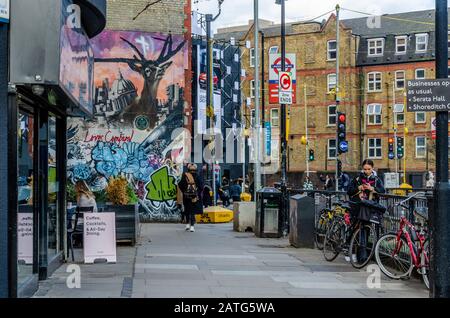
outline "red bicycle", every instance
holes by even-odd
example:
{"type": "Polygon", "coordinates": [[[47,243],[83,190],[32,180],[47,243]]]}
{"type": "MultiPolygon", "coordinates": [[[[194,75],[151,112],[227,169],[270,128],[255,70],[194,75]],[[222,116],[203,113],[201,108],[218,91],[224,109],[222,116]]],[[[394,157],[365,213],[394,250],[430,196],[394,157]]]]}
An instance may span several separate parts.
{"type": "Polygon", "coordinates": [[[429,241],[425,226],[429,217],[425,213],[415,209],[413,213],[416,220],[414,226],[405,216],[406,212],[410,208],[404,204],[419,194],[419,192],[394,206],[402,207],[402,214],[400,220],[400,229],[395,233],[389,233],[382,236],[377,243],[375,249],[375,256],[377,263],[384,274],[393,279],[409,278],[416,267],[419,274],[421,274],[425,284],[429,289],[429,241]]]}

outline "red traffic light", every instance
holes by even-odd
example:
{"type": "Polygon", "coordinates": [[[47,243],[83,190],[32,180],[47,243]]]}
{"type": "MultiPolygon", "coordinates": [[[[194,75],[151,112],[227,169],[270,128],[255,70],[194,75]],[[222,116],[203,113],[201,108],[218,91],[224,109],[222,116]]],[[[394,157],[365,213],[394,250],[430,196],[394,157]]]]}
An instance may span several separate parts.
{"type": "Polygon", "coordinates": [[[394,143],[394,139],[393,138],[389,138],[389,143],[393,144],[394,143]]]}
{"type": "Polygon", "coordinates": [[[346,115],[344,114],[339,115],[339,119],[338,117],[339,122],[343,123],[344,122],[346,121],[346,115]]]}

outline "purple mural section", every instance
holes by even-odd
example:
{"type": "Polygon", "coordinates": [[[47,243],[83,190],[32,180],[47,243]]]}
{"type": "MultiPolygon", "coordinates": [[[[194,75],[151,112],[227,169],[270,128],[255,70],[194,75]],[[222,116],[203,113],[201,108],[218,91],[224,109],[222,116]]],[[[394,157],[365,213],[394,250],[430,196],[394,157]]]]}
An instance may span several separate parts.
{"type": "Polygon", "coordinates": [[[173,221],[179,219],[179,212],[176,207],[176,181],[181,174],[186,149],[185,142],[189,142],[183,131],[183,118],[185,78],[185,70],[187,66],[187,46],[182,36],[176,36],[168,34],[136,32],[106,31],[91,41],[95,62],[93,108],[94,117],[91,121],[73,117],[68,124],[68,174],[71,183],[85,179],[100,201],[104,196],[105,190],[112,178],[122,177],[127,179],[132,197],[137,197],[144,208],[141,218],[145,221],[173,221]]]}

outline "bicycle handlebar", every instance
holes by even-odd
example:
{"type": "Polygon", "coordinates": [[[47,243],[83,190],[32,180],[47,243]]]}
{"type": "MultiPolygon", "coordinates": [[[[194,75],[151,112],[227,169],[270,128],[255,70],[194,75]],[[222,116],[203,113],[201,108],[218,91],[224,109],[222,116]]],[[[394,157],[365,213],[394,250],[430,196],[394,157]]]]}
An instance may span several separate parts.
{"type": "Polygon", "coordinates": [[[410,196],[406,199],[395,204],[395,206],[402,206],[406,208],[408,208],[404,206],[404,204],[420,194],[424,194],[421,192],[416,192],[416,193],[410,196]]]}

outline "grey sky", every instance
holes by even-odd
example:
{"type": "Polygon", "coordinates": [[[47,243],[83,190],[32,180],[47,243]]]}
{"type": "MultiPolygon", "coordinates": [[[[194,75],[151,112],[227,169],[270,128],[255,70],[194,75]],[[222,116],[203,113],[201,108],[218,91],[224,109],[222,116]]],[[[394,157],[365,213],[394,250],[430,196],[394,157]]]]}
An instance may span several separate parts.
{"type": "MultiPolygon", "coordinates": [[[[286,0],[286,18],[288,22],[303,20],[314,18],[334,9],[337,3],[343,8],[375,14],[394,13],[410,11],[417,11],[427,9],[433,9],[435,0],[357,0],[286,0]]],[[[222,7],[222,14],[214,24],[212,29],[216,30],[219,27],[238,25],[248,23],[248,20],[253,19],[253,0],[224,0],[222,7]]],[[[265,19],[280,23],[280,6],[275,4],[275,0],[259,0],[259,4],[260,8],[259,13],[261,19],[265,19]]],[[[192,0],[193,4],[192,9],[201,13],[210,13],[215,15],[218,11],[217,0],[192,0]]],[[[342,13],[343,18],[363,17],[363,15],[351,13],[344,10],[342,13]]]]}

